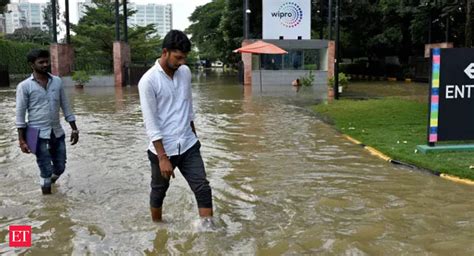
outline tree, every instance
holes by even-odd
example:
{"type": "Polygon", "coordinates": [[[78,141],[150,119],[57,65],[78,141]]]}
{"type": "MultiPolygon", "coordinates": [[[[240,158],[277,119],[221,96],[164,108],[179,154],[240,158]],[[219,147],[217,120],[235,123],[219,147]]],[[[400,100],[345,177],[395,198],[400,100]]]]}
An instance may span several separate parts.
{"type": "MultiPolygon", "coordinates": [[[[76,69],[81,69],[85,70],[94,69],[99,69],[112,70],[113,64],[113,43],[115,39],[115,3],[108,0],[93,0],[92,2],[94,7],[87,6],[85,14],[79,21],[77,25],[72,25],[72,30],[77,34],[72,37],[72,41],[75,46],[77,52],[76,57],[76,69]]],[[[155,36],[157,32],[152,24],[145,27],[136,27],[130,28],[128,37],[131,48],[131,53],[132,61],[146,64],[152,62],[159,54],[161,42],[159,36],[155,36]]],[[[120,24],[123,24],[124,17],[120,13],[119,18],[120,24]]],[[[134,15],[137,11],[128,10],[128,16],[134,15]]]]}
{"type": "Polygon", "coordinates": [[[0,14],[3,14],[4,13],[6,9],[6,5],[9,4],[10,1],[8,0],[0,0],[0,14]]]}
{"type": "Polygon", "coordinates": [[[242,1],[236,0],[228,0],[225,4],[224,12],[221,19],[219,28],[222,32],[226,48],[221,50],[225,51],[222,61],[226,63],[237,63],[240,58],[240,54],[236,54],[231,51],[238,48],[241,46],[243,35],[243,20],[242,5],[242,1]]]}
{"type": "Polygon", "coordinates": [[[220,27],[225,7],[225,0],[214,0],[202,6],[198,6],[188,19],[193,23],[186,29],[186,33],[191,34],[191,40],[199,50],[199,54],[201,58],[211,61],[220,60],[224,61],[225,54],[224,54],[226,43],[224,39],[224,35],[220,27]]]}
{"type": "MultiPolygon", "coordinates": [[[[53,37],[53,17],[52,11],[53,13],[51,1],[49,1],[46,7],[43,11],[43,16],[44,22],[48,28],[49,33],[51,40],[53,37]]],[[[60,17],[60,12],[59,1],[56,1],[56,31],[58,36],[61,30],[60,23],[61,22],[60,17]]]]}
{"type": "Polygon", "coordinates": [[[131,50],[131,59],[133,63],[138,63],[146,65],[153,64],[157,57],[161,56],[161,50],[162,40],[158,34],[157,34],[153,24],[151,24],[144,27],[137,26],[130,29],[128,34],[129,36],[129,42],[131,50]]]}
{"type": "Polygon", "coordinates": [[[28,42],[43,45],[48,45],[50,41],[50,38],[47,32],[42,31],[40,28],[20,28],[15,30],[13,34],[8,34],[4,36],[8,40],[22,42],[28,42]]]}

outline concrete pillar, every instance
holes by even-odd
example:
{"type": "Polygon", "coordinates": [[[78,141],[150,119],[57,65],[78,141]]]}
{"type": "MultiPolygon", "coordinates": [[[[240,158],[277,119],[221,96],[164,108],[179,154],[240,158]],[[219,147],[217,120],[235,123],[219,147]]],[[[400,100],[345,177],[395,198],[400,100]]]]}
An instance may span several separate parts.
{"type": "MultiPolygon", "coordinates": [[[[244,86],[251,86],[252,84],[252,54],[250,53],[242,53],[241,56],[243,62],[244,68],[244,86]]],[[[248,45],[252,43],[252,41],[246,40],[245,39],[242,43],[242,47],[248,45]]]]}
{"type": "MultiPolygon", "coordinates": [[[[334,78],[335,56],[335,41],[330,41],[328,42],[327,55],[327,78],[334,78]]],[[[328,86],[328,96],[327,98],[329,102],[332,102],[334,99],[334,89],[328,86]]]]}
{"type": "Polygon", "coordinates": [[[60,76],[66,76],[71,74],[73,70],[74,58],[74,49],[72,45],[68,44],[59,44],[55,43],[50,45],[51,63],[51,70],[53,75],[60,76]]]}
{"type": "Polygon", "coordinates": [[[129,82],[129,69],[131,61],[130,48],[128,43],[123,42],[119,41],[115,41],[113,45],[114,66],[114,70],[115,86],[118,87],[126,86],[129,82]]]}
{"type": "Polygon", "coordinates": [[[328,42],[327,55],[327,61],[328,59],[327,66],[327,75],[328,79],[334,77],[334,73],[335,57],[335,41],[330,41],[328,42]]]}

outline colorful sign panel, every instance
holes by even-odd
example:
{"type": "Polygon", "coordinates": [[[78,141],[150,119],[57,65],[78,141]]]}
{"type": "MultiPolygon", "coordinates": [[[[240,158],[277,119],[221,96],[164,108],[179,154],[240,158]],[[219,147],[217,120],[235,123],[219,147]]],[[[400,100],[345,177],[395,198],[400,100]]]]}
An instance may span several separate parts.
{"type": "Polygon", "coordinates": [[[442,141],[467,140],[474,140],[474,49],[466,49],[460,48],[446,49],[434,48],[431,55],[432,61],[431,89],[429,110],[428,143],[434,143],[442,141]]]}
{"type": "Polygon", "coordinates": [[[311,39],[311,0],[262,0],[262,34],[263,39],[311,39]]]}

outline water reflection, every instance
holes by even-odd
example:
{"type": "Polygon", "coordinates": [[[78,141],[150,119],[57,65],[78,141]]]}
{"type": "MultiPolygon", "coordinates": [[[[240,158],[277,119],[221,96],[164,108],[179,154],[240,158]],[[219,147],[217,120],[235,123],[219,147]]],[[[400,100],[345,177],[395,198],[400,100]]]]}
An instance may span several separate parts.
{"type": "Polygon", "coordinates": [[[222,255],[261,254],[266,255],[295,254],[469,254],[473,251],[474,209],[473,188],[444,181],[431,176],[395,167],[379,160],[344,139],[302,107],[312,100],[303,95],[265,96],[249,94],[228,75],[196,74],[193,89],[194,107],[197,113],[196,128],[202,143],[202,153],[214,194],[218,232],[200,234],[194,225],[197,215],[194,197],[183,177],[178,173],[170,188],[164,206],[166,223],[155,225],[148,218],[148,199],[150,172],[146,152],[147,142],[141,118],[137,88],[85,88],[81,91],[69,90],[68,94],[76,112],[82,139],[77,146],[68,147],[68,167],[53,197],[42,197],[37,182],[38,171],[33,156],[21,154],[17,146],[14,124],[14,90],[0,90],[0,253],[33,253],[37,255],[66,254],[213,254],[222,255]],[[7,245],[8,226],[14,224],[33,225],[33,248],[14,250],[7,245]]]}

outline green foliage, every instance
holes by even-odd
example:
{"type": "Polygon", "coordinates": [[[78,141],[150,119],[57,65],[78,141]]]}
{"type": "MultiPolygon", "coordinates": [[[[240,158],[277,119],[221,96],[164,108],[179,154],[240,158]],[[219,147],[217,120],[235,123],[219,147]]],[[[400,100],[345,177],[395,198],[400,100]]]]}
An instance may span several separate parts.
{"type": "Polygon", "coordinates": [[[50,41],[50,38],[47,32],[45,32],[38,28],[19,28],[21,29],[16,29],[13,34],[7,34],[5,35],[5,39],[13,41],[16,41],[26,43],[26,42],[38,44],[43,45],[49,45],[50,41]]]}
{"type": "Polygon", "coordinates": [[[115,39],[114,31],[114,26],[115,22],[114,17],[114,3],[106,0],[95,0],[91,2],[96,5],[96,8],[87,6],[85,14],[79,21],[77,25],[72,25],[72,30],[77,34],[72,37],[72,42],[75,46],[76,54],[75,58],[76,69],[91,71],[97,69],[103,69],[104,66],[111,71],[113,66],[113,43],[115,39]]]}
{"type": "MultiPolygon", "coordinates": [[[[348,78],[345,73],[340,72],[338,78],[339,82],[339,86],[343,86],[343,87],[347,85],[348,83],[348,78]]],[[[328,86],[332,87],[333,86],[335,81],[334,77],[332,77],[328,79],[328,86]]]]}
{"type": "Polygon", "coordinates": [[[87,72],[82,70],[80,71],[75,71],[71,77],[73,81],[74,81],[79,85],[84,85],[90,81],[91,79],[91,78],[87,72]]]}
{"type": "MultiPolygon", "coordinates": [[[[115,16],[114,2],[106,0],[92,0],[96,7],[86,7],[86,12],[77,25],[73,25],[72,30],[77,34],[72,37],[72,41],[75,46],[76,52],[76,69],[94,72],[97,70],[105,70],[111,72],[113,65],[113,43],[115,39],[115,16]]],[[[136,63],[149,64],[154,62],[161,52],[160,46],[162,41],[159,36],[152,36],[157,32],[153,25],[143,27],[138,26],[129,28],[128,36],[131,52],[132,62],[136,63]]],[[[136,11],[128,10],[128,16],[134,15],[136,11]]],[[[119,15],[120,24],[123,24],[123,15],[119,15]]]]}
{"type": "MultiPolygon", "coordinates": [[[[49,36],[50,40],[52,40],[53,36],[53,23],[52,6],[51,1],[48,1],[47,5],[45,9],[43,9],[43,16],[44,22],[48,28],[49,36]]],[[[56,28],[57,34],[58,36],[61,30],[60,21],[60,10],[59,1],[56,1],[56,28]]]]}
{"type": "Polygon", "coordinates": [[[9,4],[10,1],[8,0],[0,0],[0,14],[3,14],[4,13],[6,9],[6,5],[9,4]]]}
{"type": "Polygon", "coordinates": [[[302,86],[307,87],[312,86],[315,79],[314,75],[311,69],[306,75],[299,78],[301,82],[302,86]]]}
{"type": "Polygon", "coordinates": [[[161,55],[161,50],[162,40],[158,34],[157,34],[153,24],[144,27],[136,26],[129,29],[129,41],[131,52],[132,63],[143,63],[144,65],[153,64],[157,58],[161,55]],[[156,33],[156,35],[152,34],[156,33]]]}
{"type": "Polygon", "coordinates": [[[446,173],[466,178],[474,179],[474,171],[469,168],[473,160],[472,153],[468,152],[437,153],[429,154],[414,153],[417,145],[426,144],[427,132],[427,104],[409,100],[390,98],[389,99],[357,101],[349,100],[340,100],[328,105],[318,105],[314,107],[315,111],[331,119],[334,123],[337,129],[343,133],[347,134],[367,145],[374,147],[394,159],[436,171],[442,171],[446,173]]]}
{"type": "MultiPolygon", "coordinates": [[[[340,26],[341,49],[342,58],[354,58],[365,57],[382,60],[387,56],[398,56],[402,64],[407,64],[410,56],[423,56],[424,44],[428,42],[428,31],[431,17],[431,42],[445,42],[445,31],[449,28],[449,41],[454,42],[455,46],[471,46],[474,32],[473,16],[474,8],[467,12],[467,5],[471,6],[473,1],[433,0],[385,0],[355,1],[342,1],[340,16],[340,26]]],[[[193,35],[192,40],[199,50],[200,58],[213,60],[220,59],[227,64],[239,62],[240,56],[230,51],[239,47],[243,37],[243,24],[242,1],[236,0],[215,0],[196,9],[189,19],[192,23],[187,32],[193,35]]],[[[326,39],[328,35],[327,24],[328,5],[326,0],[315,0],[311,2],[313,11],[311,18],[313,39],[319,38],[322,32],[326,39]]],[[[261,21],[262,1],[249,1],[249,7],[252,12],[249,16],[249,30],[250,38],[261,38],[261,21]]],[[[335,35],[333,30],[333,40],[335,35]]]]}
{"type": "Polygon", "coordinates": [[[192,35],[191,40],[199,50],[200,59],[206,59],[210,61],[223,60],[225,55],[224,53],[227,45],[224,39],[223,29],[220,27],[221,21],[224,16],[226,4],[226,0],[215,0],[202,6],[198,6],[189,18],[192,23],[185,32],[192,35]]]}
{"type": "Polygon", "coordinates": [[[27,74],[32,72],[31,68],[28,66],[26,58],[27,53],[33,49],[48,49],[48,47],[42,45],[31,43],[25,43],[0,39],[0,56],[1,64],[8,66],[9,72],[11,74],[27,74]]]}

